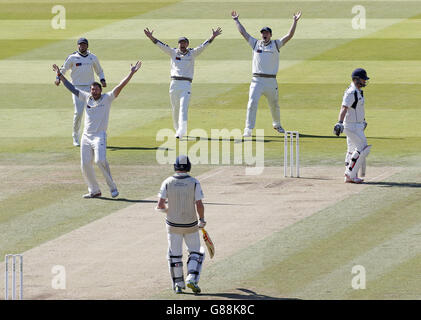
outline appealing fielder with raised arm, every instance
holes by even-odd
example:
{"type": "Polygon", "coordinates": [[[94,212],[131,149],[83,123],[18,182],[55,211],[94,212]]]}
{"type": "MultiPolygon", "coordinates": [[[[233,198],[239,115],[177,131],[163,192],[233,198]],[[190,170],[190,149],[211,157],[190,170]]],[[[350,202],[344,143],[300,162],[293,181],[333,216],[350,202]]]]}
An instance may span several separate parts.
{"type": "Polygon", "coordinates": [[[365,176],[365,160],[371,150],[371,145],[367,145],[367,140],[364,133],[367,124],[365,120],[364,97],[362,88],[366,86],[369,79],[365,70],[361,68],[353,70],[352,77],[352,82],[345,92],[343,98],[341,110],[340,110],[337,124],[334,127],[334,132],[338,137],[343,131],[347,137],[347,151],[345,159],[345,164],[346,168],[344,181],[347,183],[361,183],[364,181],[358,177],[359,168],[363,169],[362,175],[365,176]]]}
{"type": "Polygon", "coordinates": [[[163,182],[158,196],[159,200],[155,210],[166,213],[166,219],[168,238],[168,254],[167,256],[173,289],[178,295],[185,287],[182,257],[183,253],[183,238],[189,254],[187,264],[188,275],[186,279],[187,285],[195,294],[202,292],[198,284],[205,255],[205,251],[200,243],[199,228],[204,228],[206,224],[204,218],[203,193],[199,181],[188,174],[191,169],[191,164],[187,156],[181,154],[176,160],[174,165],[175,175],[168,178],[163,182]],[[168,207],[166,207],[165,200],[168,199],[168,207]]]}
{"type": "Polygon", "coordinates": [[[57,73],[57,77],[62,81],[65,86],[80,102],[83,107],[86,111],[84,130],[81,142],[81,167],[82,173],[88,186],[89,193],[82,196],[85,198],[95,198],[101,196],[101,192],[96,179],[93,163],[94,161],[101,170],[109,187],[112,198],[119,196],[117,187],[112,178],[109,165],[106,159],[106,141],[107,137],[106,133],[111,105],[114,99],[118,97],[121,91],[127,84],[135,73],[137,72],[141,65],[140,60],[133,66],[131,66],[130,73],[112,91],[102,94],[102,85],[94,81],[90,86],[90,94],[76,88],[64,77],[57,65],[53,64],[53,70],[57,73]]]}
{"type": "Polygon", "coordinates": [[[260,30],[262,38],[262,40],[258,40],[249,35],[239,20],[239,16],[235,10],[231,14],[235,22],[239,31],[251,47],[253,51],[252,66],[253,77],[250,87],[244,133],[243,137],[250,137],[255,126],[258,103],[262,94],[267,98],[272,117],[272,125],[275,130],[280,133],[285,132],[281,125],[280,116],[280,112],[278,92],[278,85],[276,80],[276,76],[279,68],[279,64],[280,48],[286,44],[294,35],[297,23],[301,16],[301,11],[293,15],[293,23],[288,34],[281,39],[271,40],[272,34],[271,28],[265,27],[260,30]]]}
{"type": "Polygon", "coordinates": [[[193,80],[195,58],[223,31],[219,27],[215,30],[212,29],[212,36],[196,48],[188,48],[189,40],[185,37],[180,38],[178,41],[178,48],[172,48],[157,39],[152,35],[154,30],[150,31],[147,27],[144,31],[145,35],[163,51],[171,57],[171,81],[169,91],[172,108],[173,118],[173,123],[177,138],[181,139],[187,133],[188,110],[191,93],[191,84],[193,80]]]}
{"type": "MultiPolygon", "coordinates": [[[[78,50],[69,55],[60,69],[60,73],[64,75],[69,69],[71,72],[72,83],[79,91],[89,92],[91,84],[95,81],[94,76],[94,70],[98,77],[103,87],[106,87],[106,83],[104,73],[100,65],[98,58],[88,50],[88,40],[85,38],[80,38],[77,42],[78,46],[78,50]]],[[[72,136],[73,138],[73,146],[80,146],[80,130],[84,107],[83,102],[74,95],[73,96],[74,109],[73,128],[72,136]]],[[[56,78],[55,83],[58,87],[60,83],[60,79],[56,78]]]]}

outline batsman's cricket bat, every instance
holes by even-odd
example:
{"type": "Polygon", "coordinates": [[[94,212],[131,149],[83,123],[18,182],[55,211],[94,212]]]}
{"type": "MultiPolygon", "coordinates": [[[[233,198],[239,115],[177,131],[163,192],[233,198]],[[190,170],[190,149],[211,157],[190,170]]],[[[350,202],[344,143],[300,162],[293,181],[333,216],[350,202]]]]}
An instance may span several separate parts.
{"type": "Polygon", "coordinates": [[[203,228],[201,228],[203,235],[203,239],[208,250],[210,257],[210,258],[214,258],[213,257],[215,253],[215,248],[213,243],[209,235],[205,229],[203,228]]]}

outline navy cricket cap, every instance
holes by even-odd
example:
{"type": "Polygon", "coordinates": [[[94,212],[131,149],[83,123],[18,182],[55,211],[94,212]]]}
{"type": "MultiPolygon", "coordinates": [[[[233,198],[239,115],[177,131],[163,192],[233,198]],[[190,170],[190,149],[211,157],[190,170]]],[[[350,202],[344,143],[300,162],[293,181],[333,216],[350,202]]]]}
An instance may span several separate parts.
{"type": "Polygon", "coordinates": [[[268,31],[271,35],[272,33],[272,29],[268,27],[265,27],[260,30],[261,34],[263,31],[268,31]]]}
{"type": "Polygon", "coordinates": [[[182,41],[190,42],[189,41],[186,37],[181,37],[178,39],[178,43],[180,43],[182,41]]]}
{"type": "Polygon", "coordinates": [[[77,42],[78,45],[82,43],[86,43],[88,46],[88,40],[85,38],[79,38],[77,42]]]}
{"type": "Polygon", "coordinates": [[[359,68],[355,69],[352,73],[352,78],[357,77],[365,80],[369,80],[369,76],[368,78],[366,70],[361,68],[359,68]]]}

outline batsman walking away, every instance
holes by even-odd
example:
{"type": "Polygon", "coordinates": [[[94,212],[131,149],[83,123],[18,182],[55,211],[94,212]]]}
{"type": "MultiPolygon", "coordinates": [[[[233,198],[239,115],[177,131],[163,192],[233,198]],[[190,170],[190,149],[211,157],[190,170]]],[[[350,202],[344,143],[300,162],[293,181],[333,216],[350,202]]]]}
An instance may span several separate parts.
{"type": "Polygon", "coordinates": [[[168,254],[167,256],[170,274],[172,281],[172,287],[175,293],[179,294],[187,287],[184,280],[183,261],[183,239],[187,247],[188,252],[186,284],[194,293],[198,294],[202,291],[198,285],[205,256],[205,251],[200,242],[200,236],[198,230],[205,227],[206,223],[204,213],[204,206],[202,202],[204,195],[199,181],[188,174],[191,169],[191,164],[189,158],[184,155],[180,155],[176,160],[174,165],[175,175],[168,178],[162,183],[160,191],[158,195],[159,199],[156,209],[157,211],[166,213],[166,219],[168,239],[168,254]],[[168,207],[164,204],[168,198],[168,207]]]}
{"type": "Polygon", "coordinates": [[[67,80],[61,72],[58,66],[54,64],[53,69],[57,74],[57,76],[74,96],[78,98],[86,111],[84,130],[81,143],[81,167],[82,173],[87,184],[89,193],[82,196],[85,198],[94,198],[102,196],[94,171],[93,162],[97,164],[104,176],[113,198],[119,195],[117,187],[112,178],[109,165],[106,158],[107,130],[111,105],[114,99],[118,97],[121,91],[128,83],[134,74],[138,71],[141,66],[141,62],[139,60],[136,64],[131,66],[129,74],[111,91],[106,93],[102,93],[102,87],[100,83],[94,81],[90,86],[90,94],[78,89],[67,80]]]}
{"type": "Polygon", "coordinates": [[[189,44],[189,40],[185,37],[181,37],[178,41],[178,48],[172,48],[157,39],[153,35],[154,30],[150,31],[149,28],[144,29],[145,35],[164,52],[171,57],[171,81],[169,91],[173,117],[173,123],[176,134],[175,133],[176,138],[181,139],[187,133],[188,109],[191,96],[191,84],[193,80],[195,58],[201,54],[206,47],[218,36],[222,33],[222,29],[218,27],[215,31],[213,28],[211,37],[196,48],[188,48],[189,44]]]}

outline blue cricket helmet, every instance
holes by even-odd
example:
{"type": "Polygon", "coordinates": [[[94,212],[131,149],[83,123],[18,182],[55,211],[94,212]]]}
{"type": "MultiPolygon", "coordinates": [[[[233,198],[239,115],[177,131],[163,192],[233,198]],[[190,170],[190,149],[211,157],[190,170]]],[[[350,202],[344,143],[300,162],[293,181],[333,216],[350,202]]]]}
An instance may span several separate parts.
{"type": "Polygon", "coordinates": [[[365,69],[361,68],[356,68],[352,73],[352,78],[360,78],[365,80],[369,80],[369,78],[365,69]]]}
{"type": "Polygon", "coordinates": [[[191,163],[189,159],[186,155],[181,155],[176,158],[176,162],[174,164],[174,170],[177,171],[184,171],[189,172],[191,169],[191,163]]]}

